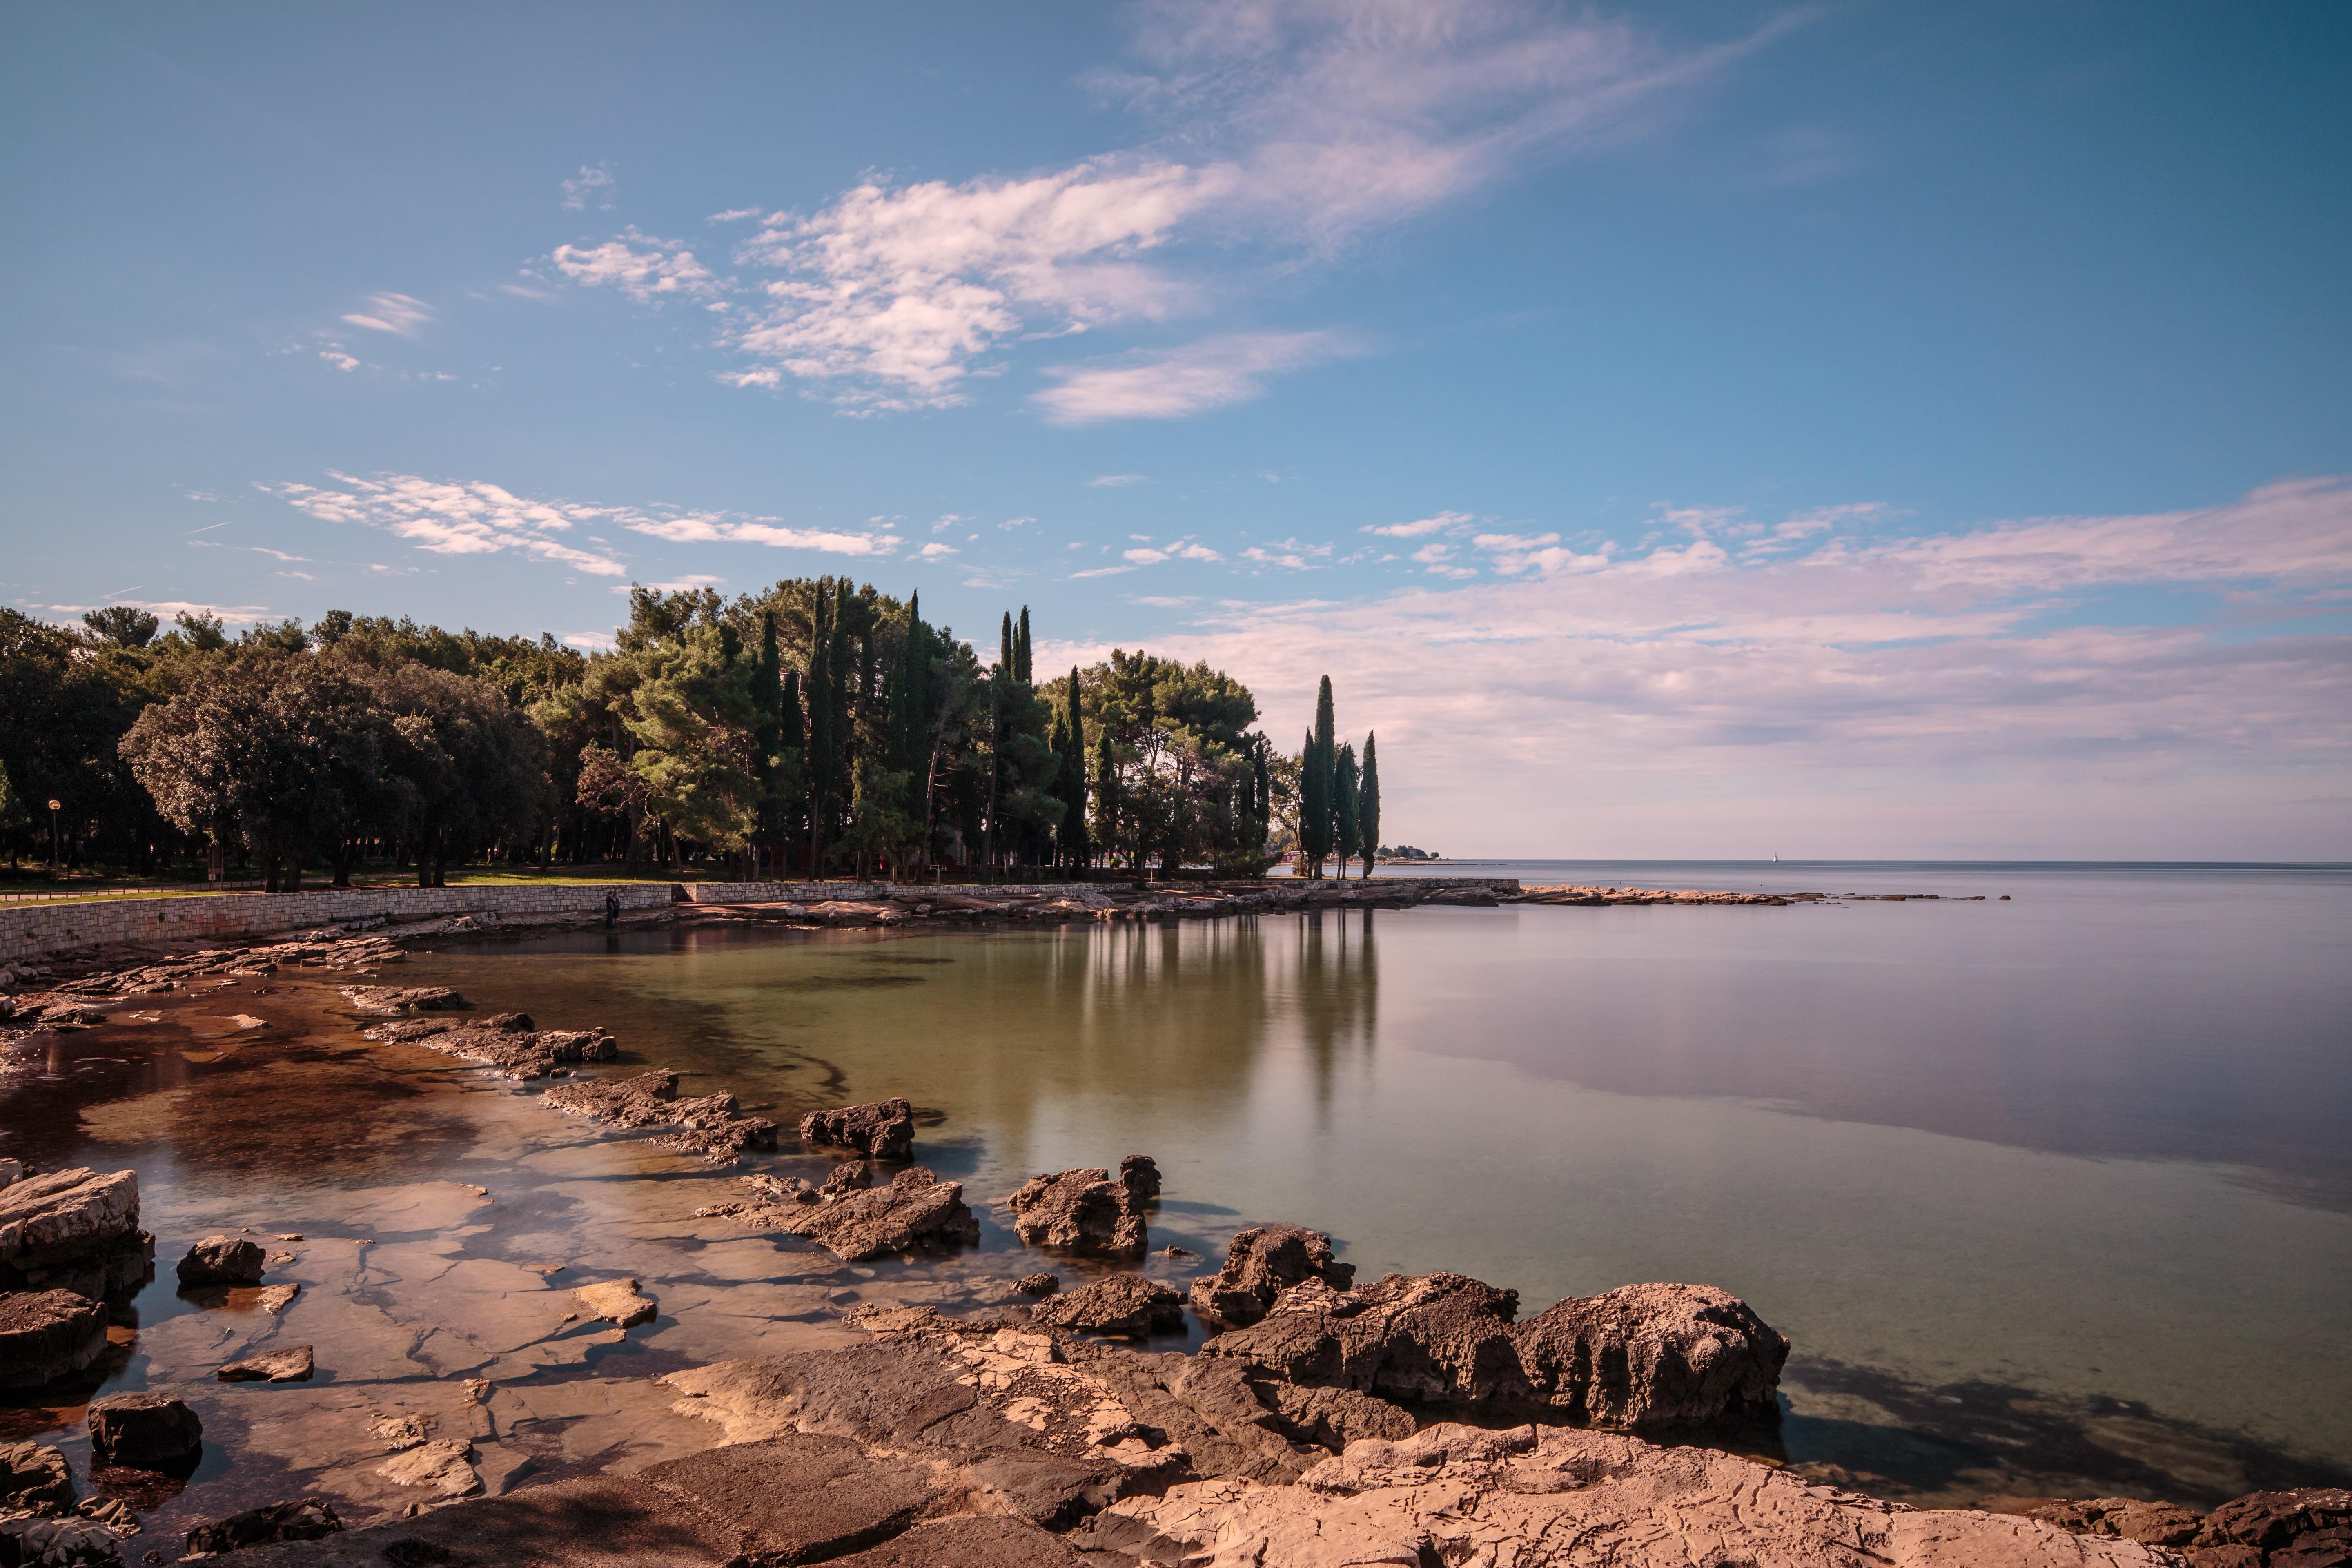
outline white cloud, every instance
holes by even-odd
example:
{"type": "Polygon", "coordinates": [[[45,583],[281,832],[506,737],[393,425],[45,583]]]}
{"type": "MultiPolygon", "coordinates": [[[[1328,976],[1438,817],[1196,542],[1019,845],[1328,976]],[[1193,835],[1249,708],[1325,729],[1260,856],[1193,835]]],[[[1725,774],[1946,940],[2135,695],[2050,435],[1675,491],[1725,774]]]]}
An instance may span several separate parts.
{"type": "Polygon", "coordinates": [[[342,371],[351,372],[360,368],[362,362],[339,348],[331,347],[320,351],[319,357],[342,371]]]}
{"type": "Polygon", "coordinates": [[[713,224],[736,222],[761,217],[763,210],[756,205],[731,209],[710,215],[705,221],[713,224]]]}
{"type": "Polygon", "coordinates": [[[1402,539],[1424,537],[1437,533],[1457,533],[1464,531],[1473,520],[1470,513],[1446,510],[1431,517],[1402,523],[1368,526],[1362,531],[1372,534],[1402,539]]]}
{"type": "Polygon", "coordinates": [[[1118,488],[1146,482],[1147,477],[1139,474],[1110,474],[1098,476],[1087,482],[1089,488],[1118,488]]]}
{"type": "Polygon", "coordinates": [[[617,646],[613,633],[574,632],[562,635],[561,641],[568,646],[588,651],[610,651],[617,646]]]}
{"type": "Polygon", "coordinates": [[[421,301],[402,293],[378,293],[371,295],[362,310],[342,315],[340,319],[345,323],[369,330],[413,338],[417,336],[422,326],[433,319],[433,310],[421,301]]]}
{"type": "Polygon", "coordinates": [[[1253,545],[1240,552],[1242,559],[1261,566],[1276,566],[1293,571],[1305,571],[1328,564],[1333,548],[1329,543],[1311,544],[1303,542],[1294,538],[1273,542],[1265,546],[1253,545]]]}
{"type": "MultiPolygon", "coordinates": [[[[297,483],[257,486],[317,519],[379,527],[438,554],[482,554],[512,551],[601,576],[625,577],[628,571],[607,547],[586,551],[563,541],[576,526],[620,528],[677,543],[741,542],[856,557],[887,556],[902,541],[886,530],[869,532],[785,527],[773,519],[720,512],[596,505],[522,498],[487,481],[438,481],[411,475],[382,474],[367,479],[335,473],[344,489],[331,490],[297,483]]],[[[718,577],[677,579],[687,585],[719,583],[718,577]]]]}
{"type": "Polygon", "coordinates": [[[1391,816],[1409,841],[1446,829],[1459,851],[1575,855],[1897,856],[2336,859],[2352,858],[2352,817],[2320,803],[2352,791],[2352,636],[2279,633],[2280,616],[2340,605],[2352,591],[2352,479],[2273,484],[2221,506],[2164,513],[2018,520],[1948,533],[1887,539],[1877,509],[1848,513],[1801,554],[1743,562],[1709,540],[1551,569],[1466,587],[1425,586],[1347,604],[1234,605],[1151,648],[1169,657],[1212,658],[1257,692],[1273,734],[1296,735],[1325,671],[1335,679],[1345,731],[1379,731],[1391,816]],[[2052,610],[2094,593],[2154,583],[2191,588],[2220,605],[2208,625],[2053,625],[2052,610]],[[1463,800],[1480,803],[1473,828],[1461,830],[1463,800]]]}
{"type": "Polygon", "coordinates": [[[551,262],[566,279],[583,285],[614,287],[637,303],[652,303],[666,299],[709,300],[717,296],[722,285],[681,241],[664,240],[629,227],[621,237],[593,247],[559,246],[551,256],[551,262]]]}
{"type": "MultiPolygon", "coordinates": [[[[149,601],[111,598],[109,604],[125,604],[167,618],[181,615],[209,616],[231,626],[252,624],[270,616],[273,612],[267,606],[247,605],[226,605],[188,601],[149,601]]],[[[59,605],[47,606],[52,613],[77,616],[90,610],[104,608],[103,605],[59,605]]]]}
{"type": "Polygon", "coordinates": [[[1070,574],[1071,580],[1081,580],[1122,574],[1135,569],[1132,565],[1102,566],[1070,574]]]}
{"type": "MultiPolygon", "coordinates": [[[[1143,7],[1131,71],[1100,73],[1095,86],[1158,122],[1152,141],[1042,172],[898,184],[873,177],[810,213],[772,212],[736,252],[736,266],[764,274],[719,339],[772,374],[736,373],[734,384],[769,386],[781,375],[823,386],[844,409],[866,413],[955,405],[991,353],[1016,339],[1047,339],[1197,311],[1235,292],[1205,279],[1211,267],[1271,276],[1336,256],[1362,233],[1464,198],[1521,170],[1638,133],[1779,26],[1715,49],[1675,49],[1625,24],[1563,14],[1538,0],[1187,0],[1143,7]]],[[[1083,371],[1037,401],[1051,418],[1181,417],[1256,395],[1262,375],[1303,361],[1271,361],[1218,378],[1192,350],[1144,367],[1083,371]],[[1153,397],[1147,389],[1160,367],[1192,374],[1191,390],[1153,397]]],[[[642,301],[654,293],[646,277],[671,251],[632,232],[621,241],[556,252],[557,265],[580,282],[618,282],[642,301]]],[[[695,283],[716,306],[720,287],[697,264],[695,283]]],[[[728,223],[759,216],[745,206],[712,216],[728,223]]]]}
{"type": "Polygon", "coordinates": [[[1115,364],[1055,368],[1051,372],[1061,383],[1031,397],[1053,423],[1072,426],[1124,418],[1161,418],[1188,416],[1256,397],[1263,393],[1267,376],[1362,350],[1359,341],[1342,332],[1322,331],[1282,333],[1247,333],[1212,338],[1159,356],[1115,364]]]}
{"type": "Polygon", "coordinates": [[[919,559],[927,561],[935,560],[959,553],[957,547],[935,541],[923,544],[916,553],[919,559]]]}
{"type": "Polygon", "coordinates": [[[562,181],[562,198],[561,205],[566,210],[582,210],[593,205],[600,210],[610,210],[613,206],[614,177],[604,164],[593,166],[582,165],[577,175],[562,181]]]}

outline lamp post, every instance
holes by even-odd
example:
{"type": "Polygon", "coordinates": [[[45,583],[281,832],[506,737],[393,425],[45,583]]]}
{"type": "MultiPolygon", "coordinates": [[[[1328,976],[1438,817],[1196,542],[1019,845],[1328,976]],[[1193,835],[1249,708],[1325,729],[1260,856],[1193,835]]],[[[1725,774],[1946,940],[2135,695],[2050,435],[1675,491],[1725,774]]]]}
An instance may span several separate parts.
{"type": "Polygon", "coordinates": [[[61,810],[61,801],[52,797],[47,804],[52,816],[52,853],[51,868],[53,881],[61,876],[61,860],[58,815],[61,810]]]}

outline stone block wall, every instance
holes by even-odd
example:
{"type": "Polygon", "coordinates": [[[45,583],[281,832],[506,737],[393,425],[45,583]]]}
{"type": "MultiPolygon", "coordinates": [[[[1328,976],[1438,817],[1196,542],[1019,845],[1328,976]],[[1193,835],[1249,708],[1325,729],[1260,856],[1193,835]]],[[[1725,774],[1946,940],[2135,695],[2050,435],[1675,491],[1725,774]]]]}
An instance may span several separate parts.
{"type": "Polygon", "coordinates": [[[160,941],[188,946],[228,943],[353,921],[383,918],[394,922],[484,911],[510,915],[601,911],[607,889],[617,892],[624,910],[664,907],[674,901],[673,885],[661,883],[577,883],[540,886],[462,886],[447,888],[326,889],[285,894],[225,894],[155,899],[130,898],[0,908],[0,964],[80,949],[160,941]]]}

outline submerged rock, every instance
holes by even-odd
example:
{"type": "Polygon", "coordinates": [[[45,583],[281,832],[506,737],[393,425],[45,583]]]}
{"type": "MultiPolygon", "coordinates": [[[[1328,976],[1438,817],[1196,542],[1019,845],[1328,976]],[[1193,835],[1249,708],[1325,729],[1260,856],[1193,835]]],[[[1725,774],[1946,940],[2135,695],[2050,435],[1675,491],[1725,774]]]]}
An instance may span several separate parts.
{"type": "Polygon", "coordinates": [[[1149,1560],[1323,1568],[1380,1563],[1508,1563],[1513,1568],[1566,1568],[1606,1562],[1612,1568],[1688,1568],[1691,1563],[1831,1564],[1868,1563],[1910,1568],[1966,1563],[2017,1568],[2153,1568],[2180,1560],[2137,1542],[2084,1540],[2037,1521],[1971,1510],[1916,1510],[1808,1484],[1793,1475],[1711,1449],[1658,1447],[1622,1435],[1563,1428],[1490,1430],[1445,1424],[1400,1441],[1363,1440],[1308,1470],[1293,1485],[1248,1488],[1220,1481],[1185,1481],[1157,1496],[1128,1496],[1086,1523],[1072,1544],[1144,1556],[1149,1560]]]}
{"type": "Polygon", "coordinates": [[[623,1329],[655,1321],[658,1311],[657,1300],[641,1291],[638,1280],[633,1278],[583,1286],[573,1291],[574,1300],[584,1315],[604,1319],[623,1329]]]}
{"type": "Polygon", "coordinates": [[[675,1100],[678,1074],[658,1068],[626,1079],[590,1079],[562,1085],[547,1090],[542,1099],[552,1110],[623,1128],[638,1128],[664,1124],[670,1119],[669,1103],[675,1100]]]}
{"type": "Polygon", "coordinates": [[[341,994],[361,1012],[388,1016],[417,1012],[462,1010],[467,1005],[457,991],[447,987],[398,987],[366,985],[339,987],[341,994]]]}
{"type": "Polygon", "coordinates": [[[215,1373],[216,1379],[223,1382],[253,1382],[287,1383],[310,1381],[314,1372],[313,1347],[303,1345],[262,1353],[222,1365],[215,1373]]]}
{"type": "Polygon", "coordinates": [[[1215,1328],[1244,1327],[1262,1319],[1281,1290],[1318,1278],[1343,1292],[1351,1286],[1354,1266],[1335,1261],[1328,1235],[1289,1225],[1265,1225],[1237,1232],[1217,1274],[1193,1280],[1189,1292],[1191,1308],[1205,1322],[1215,1328]]]}
{"type": "Polygon", "coordinates": [[[799,1133],[805,1144],[852,1149],[870,1160],[903,1161],[910,1157],[915,1123],[911,1102],[899,1096],[882,1101],[811,1112],[800,1118],[799,1133]]]}
{"type": "Polygon", "coordinates": [[[1149,1167],[1150,1192],[1157,1193],[1157,1170],[1147,1158],[1130,1157],[1116,1183],[1107,1168],[1082,1168],[1035,1176],[1006,1199],[1013,1212],[1015,1232],[1029,1245],[1068,1250],[1139,1257],[1148,1249],[1148,1232],[1137,1190],[1144,1184],[1143,1167],[1149,1167]]]}
{"type": "Polygon", "coordinates": [[[659,1142],[680,1152],[699,1154],[715,1163],[733,1163],[746,1148],[773,1150],[777,1126],[768,1119],[739,1115],[736,1099],[730,1093],[680,1100],[676,1095],[677,1074],[657,1069],[624,1080],[589,1080],[559,1086],[545,1092],[544,1100],[554,1110],[625,1129],[667,1127],[677,1130],[659,1142]]]}
{"type": "Polygon", "coordinates": [[[263,1275],[267,1260],[263,1249],[253,1241],[215,1233],[196,1242],[177,1266],[177,1276],[183,1287],[258,1284],[263,1275]]]}
{"type": "Polygon", "coordinates": [[[202,1425],[194,1412],[177,1397],[156,1392],[129,1392],[107,1395],[92,1402],[88,1408],[88,1425],[93,1456],[100,1463],[181,1474],[196,1464],[202,1447],[202,1425]]]}
{"type": "Polygon", "coordinates": [[[0,1295],[0,1387],[37,1387],[82,1372],[100,1359],[107,1348],[106,1312],[98,1302],[73,1291],[58,1289],[0,1295]]]}
{"type": "Polygon", "coordinates": [[[488,1068],[501,1076],[520,1081],[545,1078],[573,1063],[615,1059],[620,1053],[616,1039],[603,1030],[531,1030],[527,1016],[514,1013],[465,1025],[409,1018],[371,1026],[362,1032],[370,1039],[407,1043],[488,1068]]]}
{"type": "Polygon", "coordinates": [[[757,1201],[698,1208],[698,1216],[732,1218],[751,1226],[806,1237],[852,1262],[925,1249],[977,1244],[979,1224],[961,1198],[961,1184],[941,1181],[926,1167],[911,1166],[899,1172],[887,1186],[845,1190],[827,1198],[797,1184],[789,1188],[771,1178],[750,1177],[746,1182],[763,1195],[757,1201]]]}
{"type": "Polygon", "coordinates": [[[1119,1274],[1097,1279],[1071,1292],[1049,1299],[1032,1310],[1032,1322],[1082,1331],[1141,1339],[1151,1333],[1182,1332],[1183,1298],[1171,1288],[1136,1274],[1119,1274]]]}
{"type": "Polygon", "coordinates": [[[1054,1296],[1059,1289],[1059,1281],[1055,1276],[1043,1271],[1022,1276],[1015,1281],[1013,1288],[1020,1294],[1040,1298],[1054,1296]]]}
{"type": "Polygon", "coordinates": [[[317,1540],[345,1530],[328,1498],[310,1497],[246,1510],[217,1521],[198,1522],[186,1532],[185,1549],[189,1554],[226,1552],[277,1542],[317,1540]]]}

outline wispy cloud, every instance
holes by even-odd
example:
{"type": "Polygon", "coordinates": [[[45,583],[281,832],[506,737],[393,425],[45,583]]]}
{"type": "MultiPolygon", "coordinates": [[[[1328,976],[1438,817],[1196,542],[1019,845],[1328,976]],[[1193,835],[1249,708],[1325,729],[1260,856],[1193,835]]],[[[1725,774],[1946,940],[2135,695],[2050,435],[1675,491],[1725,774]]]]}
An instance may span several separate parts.
{"type": "Polygon", "coordinates": [[[1261,396],[1270,375],[1360,351],[1360,341],[1345,332],[1323,331],[1235,334],[1205,340],[1165,354],[1130,359],[1113,364],[1058,368],[1049,372],[1060,384],[1033,395],[1031,401],[1055,424],[1075,426],[1116,419],[1183,417],[1261,396]]]}
{"type": "MultiPolygon", "coordinates": [[[[117,597],[109,599],[108,604],[124,604],[166,617],[183,615],[209,616],[227,625],[247,625],[268,618],[272,613],[268,605],[227,605],[199,602],[129,600],[117,597]]],[[[56,604],[46,606],[54,614],[77,616],[91,610],[104,608],[107,605],[76,605],[56,604]]]]}
{"type": "Polygon", "coordinates": [[[592,205],[600,210],[610,210],[614,205],[614,178],[606,166],[600,164],[593,166],[583,165],[576,175],[561,183],[562,195],[561,205],[566,210],[583,210],[592,205]]]}
{"type": "MultiPolygon", "coordinates": [[[[1046,171],[901,184],[873,177],[809,212],[770,212],[733,259],[749,275],[718,341],[757,363],[723,377],[741,387],[803,382],[849,410],[867,413],[955,405],[992,353],[1016,341],[1062,338],[1124,322],[1175,321],[1232,298],[1234,272],[1271,276],[1338,258],[1359,235],[1466,197],[1524,169],[1637,135],[1779,26],[1717,48],[1675,48],[1628,24],[1560,13],[1537,0],[1165,0],[1141,8],[1130,66],[1093,79],[1098,96],[1125,103],[1153,125],[1149,140],[1046,171]]],[[[1191,416],[1258,394],[1265,376],[1322,357],[1297,351],[1313,333],[1223,336],[1135,367],[1073,370],[1037,406],[1060,421],[1191,416]],[[1147,387],[1158,370],[1176,371],[1188,389],[1153,397],[1147,387]]],[[[677,245],[631,232],[598,247],[559,248],[554,265],[576,283],[616,286],[642,303],[664,292],[691,292],[718,306],[722,285],[677,245]]],[[[759,216],[747,206],[713,216],[720,223],[759,216]]]]}
{"type": "Polygon", "coordinates": [[[582,285],[612,287],[644,305],[672,299],[711,301],[721,292],[721,284],[681,241],[665,240],[644,235],[632,226],[620,237],[592,247],[559,246],[551,255],[551,263],[567,279],[582,285]]]}
{"type": "MultiPolygon", "coordinates": [[[[2244,635],[2264,615],[2341,605],[2352,588],[2352,479],[2332,478],[2271,485],[2224,505],[2174,512],[2004,521],[1952,533],[1886,537],[1878,508],[1851,510],[1797,552],[1749,561],[1707,539],[1577,559],[1580,564],[1465,586],[1428,586],[1336,605],[1256,605],[1207,613],[1195,629],[1153,640],[1155,653],[1214,658],[1261,694],[1272,733],[1296,734],[1323,672],[1335,677],[1347,731],[1378,730],[1395,815],[1407,838],[1447,825],[1449,848],[1580,854],[1835,852],[1907,855],[1933,848],[2192,857],[2263,850],[2268,858],[2340,858],[2352,848],[2340,816],[2290,802],[2325,799],[2352,768],[2352,639],[2339,635],[2244,635]],[[2084,595],[2150,583],[2197,590],[2214,606],[2207,625],[2075,625],[2084,595]],[[1479,824],[1460,827],[1463,799],[1480,801],[1479,824]]],[[[1494,535],[1486,554],[1523,551],[1542,534],[1494,535]]]]}
{"type": "Polygon", "coordinates": [[[1421,538],[1441,533],[1457,533],[1465,531],[1473,520],[1470,513],[1446,510],[1430,517],[1402,523],[1368,526],[1362,531],[1372,534],[1401,539],[1421,538]]]}
{"type": "Polygon", "coordinates": [[[768,519],[740,518],[729,514],[695,512],[658,518],[639,517],[622,524],[632,531],[676,542],[743,542],[851,556],[880,556],[889,554],[902,540],[886,531],[872,533],[786,527],[768,519]]]}
{"type": "Polygon", "coordinates": [[[1148,476],[1137,474],[1109,474],[1098,476],[1087,481],[1088,488],[1119,488],[1145,482],[1148,476]]]}
{"type": "Polygon", "coordinates": [[[386,292],[371,295],[362,310],[342,315],[340,320],[348,324],[367,330],[415,338],[435,314],[429,306],[405,294],[386,292]]]}

